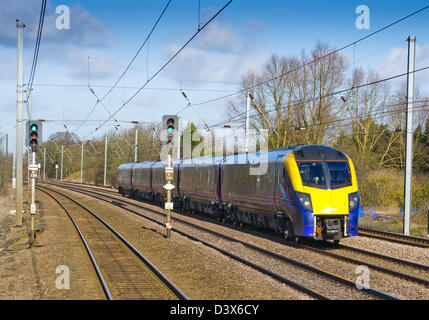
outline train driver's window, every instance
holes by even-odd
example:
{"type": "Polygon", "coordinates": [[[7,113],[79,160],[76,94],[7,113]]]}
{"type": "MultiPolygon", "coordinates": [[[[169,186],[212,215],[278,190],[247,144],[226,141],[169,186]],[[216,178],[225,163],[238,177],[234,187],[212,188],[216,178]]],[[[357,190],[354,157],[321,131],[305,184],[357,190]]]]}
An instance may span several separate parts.
{"type": "Polygon", "coordinates": [[[325,183],[325,179],[322,166],[319,163],[313,162],[311,166],[310,167],[310,175],[312,180],[314,184],[319,185],[324,185],[325,183]]]}
{"type": "Polygon", "coordinates": [[[326,187],[326,182],[322,161],[304,162],[299,161],[298,164],[301,177],[303,185],[307,186],[318,187],[326,187]]]}

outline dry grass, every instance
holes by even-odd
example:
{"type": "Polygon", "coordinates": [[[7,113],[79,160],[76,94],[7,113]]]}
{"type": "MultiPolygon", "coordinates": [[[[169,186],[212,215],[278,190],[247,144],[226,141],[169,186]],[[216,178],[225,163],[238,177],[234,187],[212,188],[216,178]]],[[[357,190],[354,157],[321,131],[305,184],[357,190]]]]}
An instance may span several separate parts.
{"type": "MultiPolygon", "coordinates": [[[[374,219],[371,215],[369,209],[365,210],[366,216],[363,218],[359,218],[359,226],[362,227],[369,228],[377,230],[390,232],[403,233],[403,217],[399,213],[399,209],[391,209],[379,210],[374,210],[377,215],[382,217],[386,217],[393,218],[393,220],[386,220],[374,219]]],[[[428,213],[421,210],[416,213],[417,214],[411,213],[410,230],[410,234],[414,236],[428,237],[428,213]]]]}
{"type": "Polygon", "coordinates": [[[11,187],[7,185],[0,194],[0,240],[3,241],[6,235],[9,230],[9,227],[13,224],[15,220],[15,216],[10,214],[9,211],[15,209],[15,201],[14,194],[11,187]]]}

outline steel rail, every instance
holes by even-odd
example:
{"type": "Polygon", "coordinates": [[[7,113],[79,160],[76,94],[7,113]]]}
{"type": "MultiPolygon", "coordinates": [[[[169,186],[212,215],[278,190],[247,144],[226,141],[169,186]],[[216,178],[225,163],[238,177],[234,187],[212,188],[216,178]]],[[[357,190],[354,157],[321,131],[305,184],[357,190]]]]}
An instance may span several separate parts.
{"type": "Polygon", "coordinates": [[[397,233],[389,232],[382,231],[364,228],[359,227],[358,234],[361,236],[370,237],[389,241],[403,244],[420,246],[422,247],[429,248],[429,239],[423,238],[421,237],[409,236],[397,233]]]}
{"type": "Polygon", "coordinates": [[[88,244],[79,227],[74,219],[66,208],[62,205],[58,199],[48,192],[38,187],[36,187],[37,189],[46,194],[59,204],[58,205],[66,212],[66,213],[70,219],[83,243],[91,261],[103,290],[107,299],[109,300],[113,300],[113,298],[106,282],[103,276],[94,256],[88,244]]]}
{"type": "MultiPolygon", "coordinates": [[[[325,271],[286,257],[280,255],[276,253],[254,245],[228,236],[223,234],[191,223],[178,218],[176,220],[206,232],[233,242],[239,243],[244,246],[276,259],[280,260],[314,273],[351,287],[356,288],[355,282],[349,280],[325,271]]],[[[155,210],[139,205],[127,202],[117,198],[95,192],[87,193],[86,192],[76,188],[59,185],[60,187],[84,194],[112,204],[158,224],[164,226],[163,222],[159,222],[155,219],[150,218],[136,211],[125,207],[117,202],[118,201],[153,212],[162,216],[163,214],[155,210]],[[113,202],[99,197],[93,194],[97,194],[103,197],[114,199],[113,202]]],[[[246,262],[241,258],[236,259],[234,255],[205,241],[204,241],[177,229],[174,229],[174,231],[195,241],[198,241],[212,248],[253,268],[256,266],[259,271],[272,276],[272,272],[268,270],[263,271],[257,266],[250,262],[246,262]]],[[[362,290],[372,295],[383,299],[394,300],[400,300],[399,298],[373,288],[363,288],[362,290]]],[[[316,294],[324,296],[317,292],[316,294]]],[[[325,296],[323,299],[328,299],[325,296]]]]}
{"type": "MultiPolygon", "coordinates": [[[[242,263],[250,267],[255,269],[264,274],[269,276],[278,281],[288,285],[316,299],[323,300],[330,300],[329,298],[318,292],[307,288],[295,282],[285,278],[281,276],[255,264],[247,260],[237,256],[227,251],[209,243],[179,230],[175,229],[174,231],[190,239],[201,243],[227,256],[232,259],[242,263]]],[[[81,193],[117,206],[134,214],[144,218],[159,225],[164,226],[164,223],[151,218],[147,217],[140,213],[131,209],[123,207],[119,202],[115,201],[109,201],[91,194],[75,188],[62,186],[61,185],[58,187],[81,193]]],[[[158,214],[162,215],[162,214],[151,209],[146,209],[158,214]]],[[[95,192],[94,193],[105,197],[109,197],[95,192]]],[[[123,200],[116,199],[118,200],[123,202],[123,200]]]]}
{"type": "Polygon", "coordinates": [[[69,196],[62,193],[56,190],[43,186],[43,188],[57,193],[73,202],[82,208],[93,216],[99,221],[110,231],[126,245],[139,259],[141,261],[161,280],[179,299],[184,300],[190,300],[190,298],[183,292],[170,280],[166,276],[146,257],[139,251],[127,240],[118,232],[106,222],[91,210],[77,201],[73,199],[69,196]]]}

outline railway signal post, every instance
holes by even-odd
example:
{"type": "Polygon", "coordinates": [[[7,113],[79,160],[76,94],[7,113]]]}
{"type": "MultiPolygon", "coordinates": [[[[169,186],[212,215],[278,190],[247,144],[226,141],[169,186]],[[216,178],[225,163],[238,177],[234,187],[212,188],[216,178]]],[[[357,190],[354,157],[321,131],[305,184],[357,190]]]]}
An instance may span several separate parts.
{"type": "Polygon", "coordinates": [[[172,199],[171,192],[175,187],[176,186],[172,185],[174,172],[173,168],[171,164],[171,155],[169,152],[168,157],[167,167],[165,167],[165,175],[166,185],[163,186],[167,193],[167,199],[165,203],[166,217],[166,237],[170,239],[170,231],[172,227],[171,220],[171,210],[173,210],[173,204],[172,199]]]}
{"type": "Polygon", "coordinates": [[[27,131],[29,135],[28,137],[27,144],[31,149],[31,165],[29,162],[29,169],[31,181],[31,197],[30,212],[31,216],[30,227],[30,241],[34,241],[35,237],[34,220],[36,212],[35,194],[36,190],[36,182],[37,174],[40,168],[40,164],[36,164],[36,155],[38,146],[42,143],[41,137],[42,135],[42,123],[38,121],[33,121],[29,120],[31,121],[27,121],[27,131]]]}
{"type": "Polygon", "coordinates": [[[174,170],[172,166],[172,157],[180,160],[180,146],[179,123],[179,117],[175,115],[164,115],[162,118],[162,127],[161,138],[163,146],[161,153],[161,160],[165,160],[165,156],[167,153],[167,165],[165,168],[165,176],[166,184],[162,187],[166,190],[167,198],[165,203],[166,217],[166,237],[170,239],[170,234],[172,226],[171,221],[171,210],[173,210],[173,205],[171,191],[176,187],[172,184],[173,178],[174,170]]]}

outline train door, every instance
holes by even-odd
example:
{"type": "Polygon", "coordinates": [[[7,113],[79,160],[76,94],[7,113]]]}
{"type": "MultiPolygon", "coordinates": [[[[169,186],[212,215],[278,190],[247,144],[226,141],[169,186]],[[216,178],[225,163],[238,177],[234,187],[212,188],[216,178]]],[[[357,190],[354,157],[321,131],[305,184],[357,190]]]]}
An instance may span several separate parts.
{"type": "Polygon", "coordinates": [[[215,175],[216,194],[216,197],[219,203],[221,203],[222,199],[221,195],[221,191],[222,173],[222,165],[221,163],[217,163],[214,165],[215,175]]]}
{"type": "Polygon", "coordinates": [[[283,208],[282,203],[282,199],[284,199],[283,192],[284,192],[283,188],[285,172],[285,168],[283,162],[283,155],[281,155],[277,157],[276,162],[276,174],[274,190],[275,206],[276,211],[282,211],[283,208]]]}

